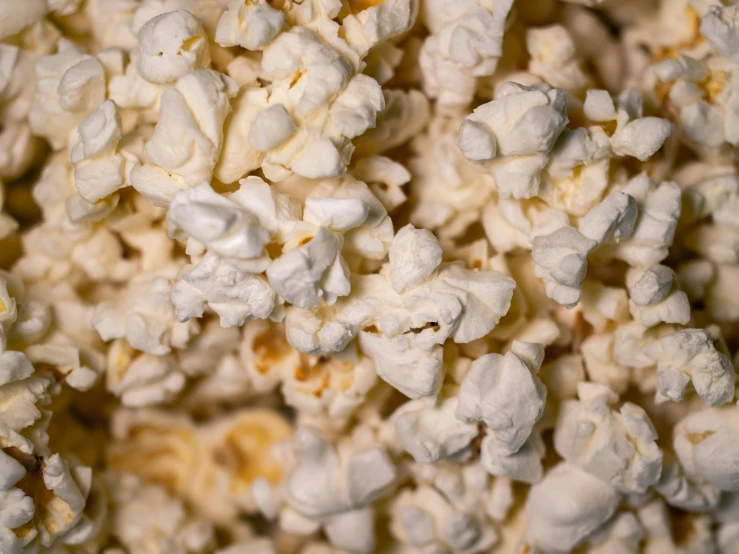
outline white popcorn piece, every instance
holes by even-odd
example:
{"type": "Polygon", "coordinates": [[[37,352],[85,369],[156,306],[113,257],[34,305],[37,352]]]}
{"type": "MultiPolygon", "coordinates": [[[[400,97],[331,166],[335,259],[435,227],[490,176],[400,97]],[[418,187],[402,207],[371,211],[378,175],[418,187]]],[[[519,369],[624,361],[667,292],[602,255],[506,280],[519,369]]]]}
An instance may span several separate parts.
{"type": "Polygon", "coordinates": [[[678,459],[686,475],[700,483],[706,483],[720,490],[736,492],[739,488],[739,464],[737,464],[737,437],[739,433],[739,415],[735,406],[709,409],[691,413],[677,424],[673,433],[673,446],[678,459]]]}
{"type": "Polygon", "coordinates": [[[80,140],[73,146],[70,157],[74,168],[75,188],[84,201],[91,203],[95,203],[111,195],[128,183],[128,172],[131,166],[127,167],[125,158],[117,151],[122,136],[120,115],[116,103],[108,99],[92,114],[83,120],[78,129],[80,140]]]}
{"type": "MultiPolygon", "coordinates": [[[[25,351],[30,361],[35,364],[46,364],[55,368],[67,384],[76,389],[84,391],[88,390],[94,386],[103,370],[103,363],[102,356],[96,351],[74,347],[64,344],[55,344],[55,338],[52,334],[52,338],[46,337],[46,344],[37,344],[27,347],[25,351]]],[[[65,340],[60,338],[59,342],[68,342],[69,338],[65,340]]]]}
{"type": "Polygon", "coordinates": [[[500,447],[497,437],[492,430],[488,429],[486,435],[481,444],[481,464],[487,472],[499,478],[507,478],[514,481],[532,484],[537,483],[542,480],[543,470],[542,459],[546,452],[546,447],[537,430],[533,430],[525,442],[518,451],[511,453],[505,448],[500,447]]]}
{"type": "Polygon", "coordinates": [[[532,243],[532,257],[535,263],[535,275],[544,280],[547,296],[565,307],[573,307],[579,302],[582,292],[580,285],[585,276],[587,269],[587,254],[597,246],[597,242],[586,237],[568,224],[564,212],[543,214],[548,219],[552,220],[552,224],[546,224],[544,228],[533,231],[534,235],[532,243]]]}
{"type": "MultiPolygon", "coordinates": [[[[457,117],[436,117],[432,119],[427,130],[410,143],[415,153],[409,164],[413,177],[410,189],[411,211],[410,220],[414,225],[435,231],[443,245],[463,234],[470,224],[480,218],[480,210],[486,217],[487,211],[497,207],[494,202],[485,202],[494,192],[494,181],[491,176],[480,172],[463,156],[455,145],[457,132],[461,119],[457,117]]],[[[484,217],[483,224],[488,235],[497,238],[504,234],[488,232],[491,222],[497,222],[500,218],[484,217]]],[[[498,249],[500,240],[494,243],[498,249]]]]}
{"type": "Polygon", "coordinates": [[[410,376],[424,374],[423,394],[434,394],[439,383],[440,353],[430,352],[449,337],[460,343],[471,342],[492,330],[510,306],[514,285],[513,281],[496,272],[467,270],[457,264],[440,264],[441,254],[438,243],[432,234],[409,225],[397,232],[390,249],[389,260],[380,275],[359,276],[352,279],[352,294],[336,303],[329,309],[319,309],[310,313],[287,310],[287,335],[290,343],[305,353],[327,353],[339,351],[363,328],[363,347],[382,357],[375,360],[381,378],[403,379],[400,390],[406,389],[410,376]],[[380,333],[368,330],[373,324],[380,333]]]}
{"type": "Polygon", "coordinates": [[[674,454],[666,452],[660,481],[654,487],[669,505],[692,512],[703,512],[715,509],[720,499],[721,491],[711,484],[694,480],[687,476],[681,464],[674,454]]]}
{"type": "Polygon", "coordinates": [[[242,181],[240,190],[228,196],[218,194],[205,182],[176,194],[167,211],[167,222],[170,234],[175,237],[191,237],[204,245],[209,252],[224,258],[233,258],[245,260],[253,260],[254,266],[265,265],[260,259],[265,255],[264,248],[271,238],[272,233],[261,225],[260,216],[250,211],[250,204],[255,196],[260,193],[268,198],[271,192],[266,183],[255,178],[242,181]],[[251,187],[259,187],[259,192],[253,191],[251,187]]]}
{"type": "Polygon", "coordinates": [[[662,323],[674,323],[684,325],[688,324],[690,317],[690,305],[686,293],[678,289],[675,272],[668,267],[661,265],[657,265],[644,270],[640,268],[633,268],[628,271],[626,278],[630,299],[629,307],[633,317],[638,320],[647,328],[662,323]]]}
{"type": "Polygon", "coordinates": [[[126,290],[117,299],[101,302],[95,309],[91,323],[104,341],[124,337],[134,348],[153,355],[163,355],[169,353],[172,347],[183,348],[193,334],[197,332],[198,327],[195,322],[181,323],[177,321],[174,307],[170,300],[170,290],[173,267],[158,273],[138,275],[130,281],[126,290]]]}
{"type": "Polygon", "coordinates": [[[255,266],[253,262],[234,259],[223,259],[214,254],[207,254],[196,266],[185,266],[178,274],[176,283],[172,287],[171,300],[179,320],[183,322],[203,316],[206,305],[220,317],[221,324],[226,328],[239,326],[251,319],[266,319],[273,314],[277,305],[277,298],[275,290],[263,275],[255,272],[255,266]]]}
{"type": "Polygon", "coordinates": [[[297,429],[292,442],[294,452],[298,465],[288,478],[285,491],[285,498],[289,506],[299,515],[323,526],[329,540],[337,547],[354,552],[373,552],[375,543],[372,502],[385,493],[396,477],[396,468],[380,448],[348,444],[335,450],[327,440],[310,427],[303,426],[297,429]]]}
{"type": "Polygon", "coordinates": [[[708,11],[701,20],[700,27],[700,32],[710,45],[712,49],[722,56],[729,58],[736,62],[739,55],[739,35],[736,30],[737,22],[737,11],[731,7],[724,7],[719,5],[715,5],[710,7],[708,11]]]}
{"type": "MultiPolygon", "coordinates": [[[[673,124],[665,119],[654,117],[643,117],[642,96],[634,89],[626,89],[618,97],[618,108],[616,116],[617,127],[610,141],[614,154],[621,156],[632,156],[641,161],[646,161],[659,149],[673,130],[673,124]]],[[[587,117],[588,113],[587,99],[585,109],[587,117]]]]}
{"type": "Polygon", "coordinates": [[[106,70],[99,58],[84,54],[73,42],[61,38],[58,45],[58,53],[42,57],[36,64],[36,99],[29,115],[29,122],[34,133],[47,139],[55,150],[60,150],[68,143],[71,133],[86,116],[93,111],[106,99],[106,70]]]}
{"type": "Polygon", "coordinates": [[[496,99],[475,109],[464,121],[460,127],[457,144],[463,155],[470,161],[480,163],[494,178],[499,192],[503,197],[529,198],[537,194],[540,186],[540,173],[548,161],[548,155],[568,121],[566,110],[566,91],[543,85],[539,88],[523,86],[512,81],[500,86],[496,94],[496,99]]]}
{"type": "Polygon", "coordinates": [[[189,512],[182,501],[169,493],[164,487],[146,483],[131,474],[110,473],[106,476],[111,492],[113,513],[111,533],[122,545],[131,551],[146,551],[149,544],[162,544],[166,552],[185,551],[197,554],[212,551],[215,544],[215,530],[213,524],[205,518],[195,516],[189,512]],[[142,513],[146,513],[146,517],[141,517],[142,513]]]}
{"type": "Polygon", "coordinates": [[[339,357],[328,359],[301,356],[301,361],[295,371],[284,378],[281,389],[287,404],[296,408],[307,414],[320,414],[324,412],[331,418],[346,419],[364,403],[377,381],[377,374],[371,361],[348,349],[339,357]]]}
{"type": "Polygon", "coordinates": [[[40,139],[34,137],[28,121],[28,116],[33,95],[35,77],[34,72],[34,64],[37,55],[35,49],[27,49],[4,42],[0,47],[0,83],[0,107],[3,117],[3,128],[0,132],[0,144],[2,151],[0,158],[0,179],[14,180],[22,176],[42,153],[40,139]]]}
{"type": "MultiPolygon", "coordinates": [[[[497,531],[479,512],[456,497],[464,491],[449,491],[442,483],[441,479],[437,479],[433,486],[423,484],[414,490],[404,489],[395,499],[392,507],[390,529],[396,539],[412,551],[444,551],[456,553],[476,554],[488,551],[497,543],[497,531]]],[[[464,485],[454,483],[453,487],[461,489],[464,485]]]]}
{"type": "Polygon", "coordinates": [[[657,184],[643,172],[629,181],[622,191],[635,199],[638,205],[638,215],[631,236],[621,241],[615,248],[615,255],[633,266],[648,266],[660,263],[667,255],[668,249],[672,244],[677,223],[681,210],[681,191],[676,183],[667,181],[657,184]]]}
{"type": "Polygon", "coordinates": [[[392,213],[407,200],[406,192],[401,188],[411,180],[411,174],[403,165],[383,156],[371,156],[360,159],[351,169],[350,174],[358,180],[366,183],[376,198],[381,202],[388,213],[392,213]]]}
{"type": "MultiPolygon", "coordinates": [[[[583,283],[583,294],[581,306],[583,319],[592,326],[596,333],[602,333],[608,330],[612,324],[619,324],[629,321],[629,308],[627,292],[623,288],[605,286],[602,282],[586,279],[583,283]]],[[[588,336],[583,343],[587,342],[588,336]]]]}
{"type": "Polygon", "coordinates": [[[203,182],[210,182],[223,142],[223,124],[230,110],[229,99],[236,95],[237,86],[229,77],[209,69],[193,71],[178,79],[174,87],[167,89],[162,96],[159,119],[152,136],[145,145],[147,163],[133,167],[131,174],[132,185],[153,205],[167,207],[177,192],[203,182]]]}
{"type": "Polygon", "coordinates": [[[418,135],[427,124],[430,116],[430,104],[426,96],[416,90],[385,89],[381,90],[384,98],[384,107],[377,115],[374,127],[368,128],[365,132],[354,139],[355,150],[357,155],[378,154],[402,145],[418,135]]]}
{"type": "Polygon", "coordinates": [[[644,350],[645,355],[656,364],[659,380],[659,392],[665,397],[675,402],[682,401],[690,382],[698,394],[708,405],[712,406],[729,402],[734,398],[735,373],[731,361],[714,347],[712,335],[707,331],[700,329],[686,329],[664,337],[648,345],[644,350]]]}
{"type": "Polygon", "coordinates": [[[377,375],[401,392],[412,399],[417,399],[436,396],[441,385],[442,377],[442,348],[437,346],[429,350],[425,350],[413,345],[410,339],[403,335],[392,340],[373,333],[362,331],[359,335],[359,344],[361,349],[373,362],[377,375]]]}
{"type": "Polygon", "coordinates": [[[540,548],[543,552],[562,553],[568,552],[578,545],[591,533],[599,528],[613,515],[621,500],[620,495],[612,486],[568,463],[562,462],[549,471],[542,481],[532,487],[527,498],[525,512],[527,522],[526,533],[526,545],[530,548],[540,548]]]}
{"type": "Polygon", "coordinates": [[[0,490],[3,517],[0,523],[0,541],[6,552],[19,553],[52,547],[56,541],[64,541],[65,534],[70,533],[70,542],[74,533],[84,540],[90,537],[83,528],[91,521],[83,513],[91,485],[91,469],[80,465],[72,468],[57,454],[52,454],[48,448],[49,438],[46,431],[51,413],[43,407],[49,404],[55,388],[55,380],[51,373],[40,370],[34,373],[34,367],[23,353],[15,351],[3,351],[0,355],[0,393],[4,405],[0,418],[0,467],[2,476],[0,490]],[[25,491],[46,490],[43,496],[26,496],[25,491]],[[16,487],[22,479],[24,484],[16,487]]]}
{"type": "Polygon", "coordinates": [[[120,398],[123,405],[129,407],[138,407],[162,403],[174,399],[182,390],[186,383],[186,377],[177,366],[177,360],[172,356],[154,356],[146,353],[136,356],[133,348],[124,339],[115,339],[109,348],[107,354],[107,379],[106,386],[108,390],[120,398]]]}
{"type": "Polygon", "coordinates": [[[162,85],[174,82],[195,69],[207,68],[211,63],[207,36],[199,20],[188,11],[178,10],[165,13],[152,18],[142,27],[138,34],[139,46],[139,53],[137,61],[137,68],[140,75],[149,82],[162,85]]]}
{"type": "Polygon", "coordinates": [[[617,338],[614,333],[595,333],[586,338],[581,345],[581,351],[588,378],[592,381],[606,386],[618,394],[624,393],[627,389],[633,378],[631,366],[627,365],[622,365],[623,357],[619,358],[616,350],[617,338]]]}
{"type": "Polygon", "coordinates": [[[349,280],[349,269],[341,255],[343,244],[343,237],[327,228],[308,224],[299,226],[293,230],[293,236],[303,236],[306,241],[303,245],[283,253],[279,258],[273,261],[267,269],[267,276],[270,283],[280,295],[293,305],[304,309],[318,304],[322,297],[328,305],[334,304],[339,297],[348,295],[351,290],[349,280]]]}
{"type": "Polygon", "coordinates": [[[232,110],[225,121],[223,143],[219,159],[214,171],[214,177],[225,183],[232,183],[237,181],[249,172],[260,167],[264,158],[264,153],[253,148],[249,142],[252,126],[256,118],[268,105],[268,91],[262,87],[244,86],[231,102],[232,110]]]}
{"type": "Polygon", "coordinates": [[[227,9],[220,18],[216,32],[215,41],[222,46],[240,46],[245,49],[255,51],[264,49],[269,43],[273,41],[282,30],[286,22],[286,17],[284,13],[265,2],[246,3],[239,0],[230,3],[227,9]]]}
{"type": "Polygon", "coordinates": [[[479,358],[473,362],[461,385],[459,395],[459,403],[456,414],[460,420],[468,422],[483,420],[493,432],[497,448],[505,454],[514,454],[522,447],[531,433],[535,423],[542,416],[546,399],[546,388],[537,376],[544,354],[542,345],[513,341],[510,351],[504,356],[497,354],[488,354],[479,358]]]}
{"type": "Polygon", "coordinates": [[[583,382],[578,385],[579,401],[569,401],[561,408],[554,439],[555,449],[566,461],[595,475],[624,493],[644,493],[648,487],[658,483],[662,467],[662,453],[656,443],[657,434],[649,418],[642,408],[630,402],[624,403],[617,413],[611,406],[617,401],[617,396],[605,386],[583,382]]]}
{"type": "Polygon", "coordinates": [[[586,88],[590,79],[580,66],[573,40],[566,28],[560,25],[552,25],[547,27],[533,28],[526,30],[526,48],[531,57],[528,70],[531,74],[541,77],[544,81],[557,88],[563,88],[576,93],[586,88]]]}
{"type": "Polygon", "coordinates": [[[420,4],[414,0],[389,0],[378,4],[371,2],[364,3],[360,2],[355,5],[350,4],[353,13],[342,20],[342,26],[348,43],[361,54],[365,54],[371,48],[403,34],[413,26],[420,4]]]}
{"type": "Polygon", "coordinates": [[[487,3],[476,0],[467,0],[451,5],[440,0],[423,5],[424,22],[432,34],[425,41],[418,60],[423,74],[423,83],[426,94],[432,98],[436,98],[440,107],[447,109],[466,107],[473,99],[477,82],[477,78],[492,75],[502,54],[503,36],[507,17],[513,4],[510,0],[503,0],[487,3]]]}
{"type": "Polygon", "coordinates": [[[439,401],[437,406],[427,406],[424,402],[419,400],[407,402],[394,413],[392,417],[397,435],[405,450],[410,453],[417,462],[431,463],[446,458],[459,458],[470,454],[469,448],[472,441],[478,434],[477,425],[462,422],[455,417],[459,399],[451,397],[439,401]]]}

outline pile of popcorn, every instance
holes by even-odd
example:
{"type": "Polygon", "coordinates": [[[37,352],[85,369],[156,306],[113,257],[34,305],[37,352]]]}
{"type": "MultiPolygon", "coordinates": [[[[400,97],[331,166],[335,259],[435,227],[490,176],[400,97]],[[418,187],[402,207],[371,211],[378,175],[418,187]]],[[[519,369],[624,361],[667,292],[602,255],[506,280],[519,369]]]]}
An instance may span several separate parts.
{"type": "Polygon", "coordinates": [[[0,0],[0,553],[5,554],[739,554],[739,196],[739,2],[735,0],[0,0]]]}

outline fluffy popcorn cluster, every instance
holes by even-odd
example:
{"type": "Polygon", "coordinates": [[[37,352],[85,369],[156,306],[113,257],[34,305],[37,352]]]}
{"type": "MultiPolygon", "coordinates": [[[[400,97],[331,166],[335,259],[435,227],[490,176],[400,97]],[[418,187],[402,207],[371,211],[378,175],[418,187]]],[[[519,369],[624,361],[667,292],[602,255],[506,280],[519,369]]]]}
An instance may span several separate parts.
{"type": "Polygon", "coordinates": [[[738,554],[739,545],[739,293],[739,6],[724,0],[0,0],[0,553],[10,554],[738,554]]]}

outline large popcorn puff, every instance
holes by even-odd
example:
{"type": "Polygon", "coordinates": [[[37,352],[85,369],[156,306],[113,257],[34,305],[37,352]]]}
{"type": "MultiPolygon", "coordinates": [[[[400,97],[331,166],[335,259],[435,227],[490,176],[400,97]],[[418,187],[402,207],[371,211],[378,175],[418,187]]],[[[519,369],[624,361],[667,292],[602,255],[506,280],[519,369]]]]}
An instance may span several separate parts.
{"type": "Polygon", "coordinates": [[[224,139],[223,125],[231,107],[228,100],[237,94],[237,87],[234,81],[223,74],[207,69],[192,71],[179,78],[173,87],[166,90],[162,95],[159,119],[153,134],[145,146],[146,162],[133,168],[131,172],[131,184],[154,205],[167,207],[178,191],[185,190],[203,181],[210,182],[224,139]]]}
{"type": "Polygon", "coordinates": [[[403,393],[413,398],[435,395],[440,386],[441,368],[441,345],[450,336],[457,343],[471,342],[492,330],[508,309],[513,292],[513,281],[496,272],[468,270],[457,264],[441,263],[441,248],[431,232],[414,229],[410,224],[398,232],[390,248],[389,258],[380,275],[359,276],[352,287],[352,294],[340,301],[330,310],[319,309],[312,312],[289,310],[286,322],[288,341],[299,350],[310,353],[329,353],[343,350],[350,341],[359,335],[360,349],[373,360],[377,374],[403,393]]]}
{"type": "Polygon", "coordinates": [[[511,81],[498,88],[495,100],[477,108],[460,126],[458,141],[459,148],[465,157],[484,166],[494,178],[501,195],[519,198],[528,198],[537,194],[540,183],[539,174],[548,161],[548,155],[568,121],[566,110],[566,92],[543,84],[538,87],[527,87],[511,81]]]}
{"type": "Polygon", "coordinates": [[[524,548],[538,548],[548,552],[568,552],[582,542],[585,537],[597,529],[613,515],[620,502],[620,494],[610,485],[565,462],[562,462],[549,471],[541,482],[533,486],[528,496],[525,509],[527,524],[524,548]],[[566,497],[568,502],[561,502],[566,497]]]}
{"type": "Polygon", "coordinates": [[[637,405],[625,402],[618,413],[608,406],[616,400],[616,395],[606,387],[594,384],[582,383],[578,387],[579,402],[568,401],[561,410],[555,436],[555,447],[563,458],[608,482],[620,491],[642,493],[658,481],[662,467],[662,454],[655,442],[657,435],[647,414],[637,405]]]}
{"type": "Polygon", "coordinates": [[[412,25],[417,8],[416,2],[406,0],[389,0],[376,5],[348,4],[351,12],[343,18],[340,27],[334,20],[342,7],[339,2],[296,4],[286,3],[280,10],[264,2],[244,5],[233,1],[219,22],[215,40],[222,46],[240,45],[248,50],[263,51],[261,69],[271,83],[268,90],[257,88],[243,95],[227,125],[226,145],[235,145],[239,138],[248,139],[246,152],[227,146],[219,175],[230,182],[260,166],[270,179],[281,180],[293,173],[310,178],[337,177],[345,174],[353,149],[352,141],[374,125],[378,114],[385,106],[385,100],[379,85],[374,79],[361,73],[364,58],[372,46],[403,33],[412,25]]]}
{"type": "Polygon", "coordinates": [[[709,406],[728,403],[734,398],[735,372],[731,361],[714,346],[711,334],[707,331],[699,329],[686,329],[664,337],[646,347],[644,353],[657,364],[660,394],[673,401],[681,401],[690,382],[698,394],[709,406]]]}
{"type": "Polygon", "coordinates": [[[507,17],[513,4],[512,0],[497,0],[493,2],[481,2],[477,0],[466,0],[456,3],[433,1],[424,3],[423,21],[432,33],[425,41],[418,61],[423,72],[425,93],[432,98],[436,98],[440,107],[451,109],[468,106],[474,96],[478,78],[492,75],[502,54],[503,38],[507,17]]]}
{"type": "Polygon", "coordinates": [[[433,549],[457,553],[482,553],[500,546],[498,529],[493,522],[504,519],[512,501],[510,484],[497,479],[491,484],[483,468],[476,464],[470,464],[461,469],[453,467],[415,466],[411,468],[416,487],[402,489],[395,499],[390,509],[390,529],[393,535],[403,546],[414,550],[433,549]]]}
{"type": "Polygon", "coordinates": [[[340,443],[335,447],[317,430],[308,426],[300,426],[292,439],[292,448],[296,466],[287,477],[282,491],[266,488],[260,482],[260,498],[263,506],[273,506],[278,500],[275,495],[282,495],[285,503],[280,512],[280,527],[298,534],[310,534],[322,528],[331,543],[339,548],[353,552],[373,552],[376,544],[373,501],[385,494],[396,479],[397,470],[383,449],[368,442],[369,437],[358,435],[340,443]]]}
{"type": "Polygon", "coordinates": [[[177,268],[171,266],[163,269],[136,277],[125,290],[121,291],[118,298],[98,304],[93,315],[91,323],[105,341],[124,337],[133,348],[155,355],[168,354],[172,348],[183,348],[197,329],[197,323],[193,322],[181,323],[177,320],[174,307],[169,299],[171,283],[177,268]]]}

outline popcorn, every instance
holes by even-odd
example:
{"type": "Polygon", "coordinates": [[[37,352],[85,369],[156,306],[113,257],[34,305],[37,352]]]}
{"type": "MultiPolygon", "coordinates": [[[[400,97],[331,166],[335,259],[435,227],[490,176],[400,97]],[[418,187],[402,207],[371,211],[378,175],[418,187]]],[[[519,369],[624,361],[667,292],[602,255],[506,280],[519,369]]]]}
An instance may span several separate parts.
{"type": "Polygon", "coordinates": [[[398,541],[410,548],[443,549],[447,551],[476,553],[488,551],[498,543],[498,531],[486,517],[492,508],[484,503],[492,500],[492,492],[486,482],[486,475],[479,466],[468,466],[461,472],[452,472],[449,467],[434,472],[427,483],[423,477],[416,477],[420,482],[414,490],[404,488],[394,501],[391,510],[390,530],[398,541]]]}
{"type": "Polygon", "coordinates": [[[502,54],[503,37],[506,20],[513,3],[508,0],[485,3],[474,0],[466,0],[452,6],[438,1],[429,3],[424,10],[424,21],[431,34],[425,41],[418,60],[424,77],[424,88],[427,95],[437,99],[439,106],[450,109],[467,106],[474,96],[477,78],[492,75],[502,54]]]}
{"type": "Polygon", "coordinates": [[[660,394],[669,399],[676,402],[683,399],[687,385],[691,383],[700,397],[710,406],[728,403],[734,398],[734,369],[729,359],[715,348],[712,337],[707,331],[698,329],[686,329],[664,337],[652,343],[643,350],[646,356],[657,364],[660,394]]]}
{"type": "Polygon", "coordinates": [[[527,50],[531,56],[528,70],[532,74],[540,77],[546,82],[557,88],[563,88],[573,92],[582,91],[588,84],[589,78],[581,68],[576,56],[575,45],[566,28],[559,25],[553,25],[548,27],[528,29],[526,35],[526,42],[527,50]]]}
{"type": "Polygon", "coordinates": [[[629,181],[622,191],[636,199],[639,214],[630,237],[622,241],[615,249],[615,256],[634,266],[647,266],[659,263],[667,256],[668,249],[672,244],[677,223],[681,210],[681,193],[676,183],[667,181],[657,184],[645,174],[640,174],[629,181]]]}
{"type": "Polygon", "coordinates": [[[627,273],[627,284],[631,298],[629,306],[633,317],[638,320],[646,327],[651,327],[660,323],[674,323],[685,325],[690,321],[690,306],[687,295],[683,291],[675,290],[677,286],[674,272],[668,267],[661,265],[655,265],[643,272],[637,268],[630,269],[627,273]]]}
{"type": "Polygon", "coordinates": [[[536,376],[543,360],[543,349],[541,345],[513,341],[510,352],[503,356],[496,354],[488,354],[474,361],[460,386],[459,403],[456,414],[459,419],[468,422],[482,419],[494,433],[495,447],[506,454],[515,454],[524,444],[531,433],[535,423],[542,416],[546,397],[546,388],[536,376]]]}
{"type": "Polygon", "coordinates": [[[351,296],[336,303],[330,313],[323,314],[320,309],[309,314],[288,309],[287,321],[287,336],[291,344],[303,352],[314,353],[340,351],[363,328],[376,324],[383,335],[367,332],[361,333],[362,348],[384,356],[392,350],[396,354],[383,361],[389,372],[378,369],[379,376],[392,378],[394,385],[404,372],[390,368],[398,363],[420,369],[431,378],[423,388],[427,394],[433,392],[437,378],[431,376],[438,371],[439,363],[429,359],[420,366],[416,363],[425,354],[415,349],[430,350],[450,336],[460,343],[469,342],[484,335],[492,329],[507,310],[512,296],[513,282],[496,272],[473,272],[455,264],[442,264],[439,244],[430,232],[418,230],[409,225],[398,232],[390,248],[389,263],[385,265],[384,275],[359,276],[353,286],[351,296]],[[383,312],[384,306],[399,310],[397,314],[383,312]]]}
{"type": "Polygon", "coordinates": [[[26,27],[43,18],[47,10],[44,0],[33,0],[16,9],[11,9],[14,7],[11,2],[5,0],[0,6],[0,10],[4,16],[2,27],[0,27],[0,38],[4,40],[6,38],[16,34],[26,27]]]}
{"type": "Polygon", "coordinates": [[[145,23],[139,32],[139,53],[137,61],[137,68],[140,75],[148,81],[157,84],[166,84],[174,82],[195,69],[207,68],[210,64],[210,57],[207,37],[199,20],[186,10],[176,10],[154,17],[145,23]]]}
{"type": "MultiPolygon", "coordinates": [[[[47,139],[55,150],[60,150],[67,145],[71,133],[83,119],[93,111],[106,99],[106,68],[99,58],[85,54],[73,43],[66,39],[60,39],[58,46],[58,53],[42,57],[36,64],[36,99],[29,115],[29,122],[34,133],[47,139]]],[[[109,52],[110,56],[115,56],[116,52],[109,52]]]]}
{"type": "Polygon", "coordinates": [[[282,30],[286,20],[286,16],[282,11],[275,9],[267,3],[245,4],[241,2],[231,2],[219,21],[215,39],[217,43],[223,46],[240,46],[245,49],[254,51],[261,50],[274,40],[282,30]]]}
{"type": "Polygon", "coordinates": [[[638,510],[639,518],[647,532],[646,538],[646,547],[651,549],[669,551],[693,551],[710,550],[714,548],[714,538],[710,528],[710,517],[690,514],[684,522],[676,521],[671,523],[665,505],[656,499],[638,510]],[[678,545],[673,534],[672,526],[680,525],[682,523],[691,525],[693,533],[678,545]]]}
{"type": "Polygon", "coordinates": [[[719,502],[721,491],[709,483],[696,482],[688,477],[674,454],[666,456],[660,481],[654,488],[664,498],[667,503],[678,508],[695,512],[702,512],[714,509],[719,502]]]}
{"type": "Polygon", "coordinates": [[[437,407],[427,407],[424,402],[419,400],[407,402],[393,414],[394,425],[399,439],[406,451],[410,453],[417,462],[431,463],[446,458],[456,458],[470,454],[469,449],[470,444],[478,433],[477,426],[468,423],[464,423],[455,418],[455,413],[458,409],[458,400],[454,398],[448,398],[439,402],[437,407]]]}
{"type": "Polygon", "coordinates": [[[112,519],[111,533],[123,546],[132,551],[148,552],[152,545],[159,545],[167,551],[179,550],[197,553],[211,551],[215,543],[215,530],[211,522],[190,514],[181,500],[174,497],[163,487],[144,483],[132,474],[113,474],[107,476],[110,484],[112,503],[115,515],[112,519]],[[144,512],[147,517],[140,517],[144,512]]]}
{"type": "Polygon", "coordinates": [[[673,445],[676,454],[686,474],[697,481],[710,484],[720,490],[735,491],[739,488],[739,468],[731,461],[736,459],[736,454],[731,451],[736,448],[737,416],[735,407],[726,407],[708,409],[690,414],[678,423],[673,433],[673,445]]]}
{"type": "MultiPolygon", "coordinates": [[[[371,5],[345,17],[339,27],[332,19],[338,15],[341,5],[336,2],[324,5],[309,3],[296,7],[287,5],[281,10],[264,3],[246,6],[234,1],[222,16],[216,32],[216,41],[223,46],[240,45],[250,50],[263,50],[261,69],[271,83],[268,98],[257,92],[252,95],[259,107],[246,99],[240,106],[243,116],[238,117],[239,130],[234,126],[234,132],[248,137],[252,151],[238,163],[240,173],[261,165],[269,179],[282,180],[294,173],[309,178],[339,177],[344,174],[353,150],[352,140],[374,125],[378,114],[386,104],[378,83],[369,76],[361,74],[362,60],[372,46],[404,32],[412,25],[415,15],[415,3],[407,0],[393,0],[377,5],[371,5]]],[[[230,180],[244,176],[234,171],[230,180]]]]}
{"type": "Polygon", "coordinates": [[[426,125],[430,116],[430,107],[428,99],[422,94],[415,90],[406,91],[397,89],[383,89],[384,107],[377,115],[374,127],[369,128],[362,134],[357,137],[353,141],[357,154],[364,154],[369,153],[378,154],[402,145],[418,134],[426,125]]]}
{"type": "Polygon", "coordinates": [[[739,274],[739,180],[736,174],[736,7],[713,0],[523,2],[504,0],[56,0],[0,1],[0,505],[0,550],[15,553],[153,554],[396,553],[586,552],[594,554],[733,551],[739,539],[734,358],[739,314],[734,284],[739,274]]]}
{"type": "Polygon", "coordinates": [[[95,112],[83,120],[79,127],[80,141],[76,143],[72,149],[71,160],[75,167],[74,172],[75,185],[80,196],[89,203],[94,203],[104,199],[126,185],[127,175],[124,158],[117,150],[121,137],[121,118],[116,104],[111,99],[102,104],[95,112]]]}
{"type": "Polygon", "coordinates": [[[163,355],[169,353],[172,347],[183,348],[187,343],[191,335],[198,331],[195,323],[181,323],[176,320],[174,307],[169,298],[170,280],[173,276],[173,270],[169,269],[147,275],[139,275],[131,281],[128,289],[115,300],[102,302],[96,308],[90,323],[105,341],[118,338],[125,338],[132,347],[154,355],[163,355]]]}
{"type": "Polygon", "coordinates": [[[237,89],[235,82],[228,77],[212,70],[204,69],[190,72],[179,78],[173,87],[168,89],[162,94],[159,120],[152,136],[145,145],[147,163],[135,166],[131,172],[131,183],[149,202],[156,206],[167,207],[177,192],[191,187],[204,181],[209,182],[223,142],[223,124],[230,110],[229,99],[236,95],[237,89]]]}
{"type": "Polygon", "coordinates": [[[482,164],[493,177],[501,195],[517,198],[529,198],[537,194],[540,184],[539,174],[546,164],[548,155],[567,122],[565,91],[544,85],[539,89],[510,82],[500,86],[496,94],[496,99],[475,109],[460,126],[457,143],[461,152],[468,160],[482,164]]]}
{"type": "Polygon", "coordinates": [[[578,545],[591,533],[612,517],[620,502],[620,495],[612,486],[566,462],[561,462],[547,473],[541,482],[533,486],[528,496],[525,509],[527,523],[525,544],[524,548],[540,548],[548,552],[568,552],[578,545]],[[562,498],[567,498],[569,502],[562,502],[562,498]],[[576,482],[582,486],[575,487],[576,482]]]}
{"type": "Polygon", "coordinates": [[[154,356],[145,353],[139,356],[134,355],[135,351],[124,339],[116,339],[111,345],[107,354],[107,389],[120,398],[123,406],[136,407],[165,402],[174,398],[185,387],[186,379],[182,372],[177,369],[177,360],[172,356],[154,356]]]}
{"type": "MultiPolygon", "coordinates": [[[[375,545],[375,538],[373,532],[373,513],[371,502],[385,493],[396,477],[396,468],[381,449],[348,444],[335,450],[329,442],[310,427],[302,427],[297,430],[292,443],[297,466],[287,480],[285,492],[285,499],[290,510],[311,522],[317,527],[322,525],[329,540],[337,547],[356,552],[373,552],[375,545]]],[[[287,514],[281,520],[281,526],[290,525],[287,514]]],[[[292,532],[301,532],[297,528],[291,527],[292,532]]]]}
{"type": "Polygon", "coordinates": [[[662,467],[662,454],[656,443],[657,434],[646,412],[637,405],[625,402],[617,413],[608,406],[616,402],[617,396],[604,385],[581,383],[578,387],[579,402],[567,401],[560,412],[555,435],[555,449],[565,460],[599,477],[623,493],[644,493],[648,487],[658,483],[662,467]]]}

